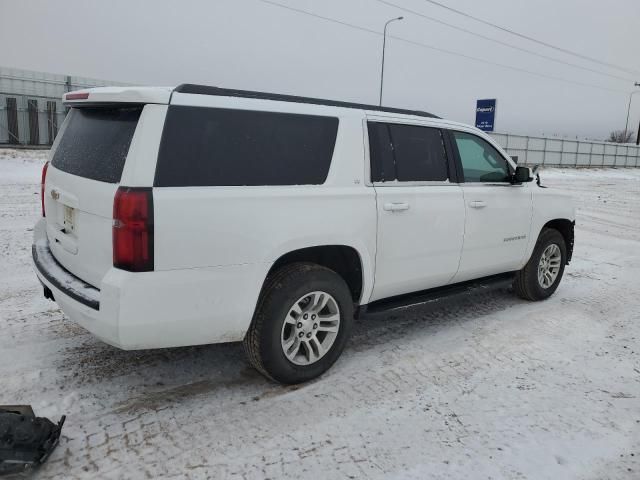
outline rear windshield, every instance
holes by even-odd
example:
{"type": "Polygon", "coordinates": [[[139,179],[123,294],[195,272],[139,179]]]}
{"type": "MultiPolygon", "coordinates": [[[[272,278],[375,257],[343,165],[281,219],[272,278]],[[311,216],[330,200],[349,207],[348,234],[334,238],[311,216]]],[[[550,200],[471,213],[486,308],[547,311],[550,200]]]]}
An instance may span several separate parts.
{"type": "Polygon", "coordinates": [[[270,112],[182,106],[170,106],[167,116],[156,169],[155,186],[169,187],[184,186],[244,186],[321,184],[326,181],[337,136],[338,118],[331,117],[270,112]]]}
{"type": "Polygon", "coordinates": [[[69,121],[52,159],[52,166],[67,173],[103,182],[116,183],[120,181],[127,153],[143,107],[128,107],[124,108],[71,108],[69,121]]]}

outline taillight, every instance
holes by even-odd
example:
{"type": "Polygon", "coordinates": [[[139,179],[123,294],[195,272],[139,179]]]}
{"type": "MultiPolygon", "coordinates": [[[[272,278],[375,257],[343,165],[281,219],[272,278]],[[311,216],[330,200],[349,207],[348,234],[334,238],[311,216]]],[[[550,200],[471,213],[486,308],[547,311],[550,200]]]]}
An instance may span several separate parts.
{"type": "Polygon", "coordinates": [[[153,250],[153,207],[152,188],[119,187],[116,193],[113,211],[113,263],[114,267],[129,271],[136,272],[152,271],[154,267],[153,250]]]}
{"type": "Polygon", "coordinates": [[[45,183],[47,171],[49,164],[48,160],[44,165],[42,169],[41,182],[41,200],[42,216],[45,217],[45,202],[44,198],[45,190],[45,183]]]}

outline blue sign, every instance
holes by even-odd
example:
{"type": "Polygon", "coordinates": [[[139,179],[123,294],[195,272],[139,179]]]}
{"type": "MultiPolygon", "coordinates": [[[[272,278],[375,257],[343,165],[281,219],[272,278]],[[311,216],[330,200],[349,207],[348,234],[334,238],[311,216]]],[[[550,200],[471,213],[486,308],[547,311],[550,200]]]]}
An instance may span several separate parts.
{"type": "Polygon", "coordinates": [[[481,100],[477,100],[476,111],[476,117],[475,126],[481,130],[486,131],[494,131],[496,104],[496,99],[483,99],[481,100]]]}

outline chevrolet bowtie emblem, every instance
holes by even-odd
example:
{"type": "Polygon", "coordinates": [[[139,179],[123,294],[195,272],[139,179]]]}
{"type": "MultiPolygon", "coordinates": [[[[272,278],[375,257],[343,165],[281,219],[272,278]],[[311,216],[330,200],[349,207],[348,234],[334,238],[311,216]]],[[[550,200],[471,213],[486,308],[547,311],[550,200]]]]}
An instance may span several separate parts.
{"type": "Polygon", "coordinates": [[[51,196],[54,200],[58,200],[60,196],[59,192],[55,190],[51,190],[51,196]]]}

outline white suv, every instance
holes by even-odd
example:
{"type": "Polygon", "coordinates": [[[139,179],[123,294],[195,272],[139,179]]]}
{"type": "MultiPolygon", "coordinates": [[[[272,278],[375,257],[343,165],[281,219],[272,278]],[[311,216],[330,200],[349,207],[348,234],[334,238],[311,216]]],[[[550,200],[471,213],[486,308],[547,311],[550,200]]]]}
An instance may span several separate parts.
{"type": "Polygon", "coordinates": [[[56,301],[67,316],[109,344],[125,349],[169,347],[243,340],[250,361],[260,372],[281,383],[297,383],[319,376],[335,362],[347,342],[354,315],[369,310],[396,307],[480,285],[512,284],[516,294],[531,300],[545,299],[556,290],[573,250],[574,209],[568,197],[535,184],[530,168],[518,167],[492,139],[479,130],[422,112],[185,84],[175,88],[99,88],[65,94],[64,102],[71,107],[42,174],[42,217],[34,231],[33,259],[46,296],[56,301]]]}

